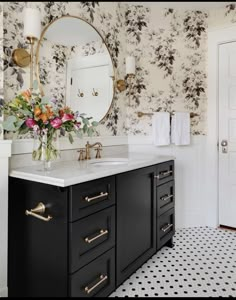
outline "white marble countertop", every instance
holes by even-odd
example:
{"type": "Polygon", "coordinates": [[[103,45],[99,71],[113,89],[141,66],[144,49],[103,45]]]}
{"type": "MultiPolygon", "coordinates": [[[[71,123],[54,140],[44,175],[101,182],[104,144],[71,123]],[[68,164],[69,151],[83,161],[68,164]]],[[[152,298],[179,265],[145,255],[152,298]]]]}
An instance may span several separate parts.
{"type": "Polygon", "coordinates": [[[18,168],[10,170],[10,177],[13,177],[28,180],[43,183],[57,186],[64,187],[92,180],[117,174],[153,165],[176,159],[172,156],[163,156],[144,153],[131,153],[129,152],[126,157],[95,159],[84,161],[61,161],[55,162],[52,166],[52,170],[48,171],[43,171],[41,166],[31,166],[18,168]],[[116,162],[123,161],[122,164],[109,165],[109,161],[116,162]],[[102,166],[102,161],[107,162],[102,166]],[[99,162],[99,164],[95,165],[93,164],[99,162]]]}

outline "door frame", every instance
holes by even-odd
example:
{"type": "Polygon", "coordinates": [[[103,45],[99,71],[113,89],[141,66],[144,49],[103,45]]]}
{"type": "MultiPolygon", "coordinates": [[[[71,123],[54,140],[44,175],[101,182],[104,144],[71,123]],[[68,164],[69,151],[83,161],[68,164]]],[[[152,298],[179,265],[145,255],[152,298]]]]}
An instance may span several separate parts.
{"type": "Polygon", "coordinates": [[[218,94],[219,82],[218,74],[219,68],[219,45],[236,41],[236,24],[231,26],[213,28],[208,30],[208,53],[207,57],[208,65],[207,72],[208,70],[208,92],[207,115],[207,135],[206,154],[207,158],[206,169],[206,208],[209,226],[218,227],[219,225],[219,158],[217,145],[219,136],[218,128],[219,122],[219,92],[218,94]]]}

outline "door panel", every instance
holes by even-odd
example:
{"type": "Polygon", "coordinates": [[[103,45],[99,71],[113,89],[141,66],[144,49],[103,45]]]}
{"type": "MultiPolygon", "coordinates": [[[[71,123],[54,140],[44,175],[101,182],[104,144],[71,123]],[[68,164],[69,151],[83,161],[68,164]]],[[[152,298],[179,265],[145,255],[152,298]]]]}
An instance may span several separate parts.
{"type": "Polygon", "coordinates": [[[236,170],[236,42],[231,42],[219,46],[219,221],[220,225],[223,225],[232,227],[236,227],[236,220],[235,216],[236,212],[236,198],[235,194],[236,188],[236,178],[235,174],[236,170]],[[227,145],[225,148],[221,145],[222,141],[226,141],[227,145]]]}
{"type": "Polygon", "coordinates": [[[129,276],[151,256],[156,252],[156,212],[155,189],[154,183],[155,167],[148,167],[142,169],[133,171],[118,175],[116,185],[117,183],[117,282],[118,286],[122,282],[129,276]]]}

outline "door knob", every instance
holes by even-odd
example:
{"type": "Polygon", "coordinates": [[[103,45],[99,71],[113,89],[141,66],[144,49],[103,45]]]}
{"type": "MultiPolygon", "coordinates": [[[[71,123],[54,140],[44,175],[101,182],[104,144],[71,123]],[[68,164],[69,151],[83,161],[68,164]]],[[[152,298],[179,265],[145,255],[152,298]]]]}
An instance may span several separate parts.
{"type": "Polygon", "coordinates": [[[221,145],[222,147],[226,147],[228,144],[227,140],[222,140],[221,145]]]}
{"type": "Polygon", "coordinates": [[[227,140],[222,140],[221,143],[222,149],[222,153],[227,153],[228,151],[228,146],[227,148],[228,144],[227,140]]]}

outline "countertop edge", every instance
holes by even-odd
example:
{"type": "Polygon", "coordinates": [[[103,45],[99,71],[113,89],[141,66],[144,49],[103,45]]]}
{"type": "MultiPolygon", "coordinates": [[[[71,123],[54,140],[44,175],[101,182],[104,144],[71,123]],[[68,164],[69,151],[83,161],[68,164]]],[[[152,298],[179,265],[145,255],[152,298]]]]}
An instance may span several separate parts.
{"type": "Polygon", "coordinates": [[[170,161],[177,159],[173,156],[165,156],[162,158],[157,156],[154,160],[141,161],[137,161],[137,164],[133,163],[132,165],[128,165],[122,166],[118,168],[104,169],[99,169],[93,174],[89,173],[89,174],[78,175],[77,177],[73,177],[70,179],[62,179],[54,177],[47,176],[47,173],[50,174],[50,172],[45,172],[41,175],[35,174],[29,172],[21,171],[21,169],[14,169],[10,171],[9,176],[10,177],[41,183],[51,185],[62,187],[66,187],[90,181],[123,173],[150,166],[170,161]],[[78,178],[82,176],[84,178],[78,178]]]}

